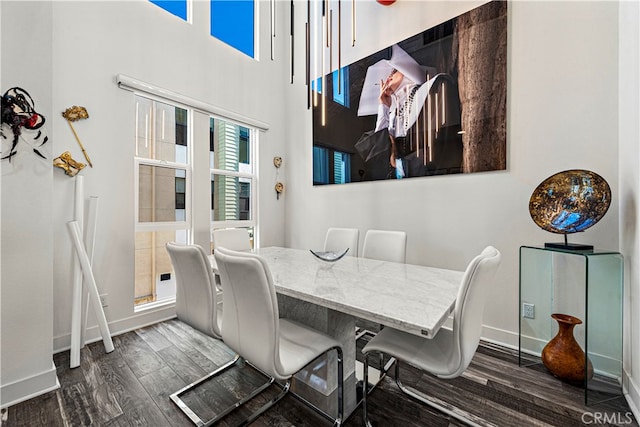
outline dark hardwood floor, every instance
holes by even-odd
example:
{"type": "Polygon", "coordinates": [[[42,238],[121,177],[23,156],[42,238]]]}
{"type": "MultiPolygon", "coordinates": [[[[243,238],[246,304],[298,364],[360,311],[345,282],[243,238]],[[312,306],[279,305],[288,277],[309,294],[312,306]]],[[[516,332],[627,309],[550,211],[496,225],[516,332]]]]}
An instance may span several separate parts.
{"type": "MultiPolygon", "coordinates": [[[[2,426],[183,426],[190,427],[193,423],[168,399],[170,394],[204,375],[232,358],[232,352],[219,341],[205,336],[177,320],[171,320],[114,337],[115,351],[106,355],[101,341],[87,346],[81,351],[81,367],[69,369],[69,351],[54,355],[61,389],[8,408],[1,413],[2,426]]],[[[517,353],[483,342],[465,375],[453,380],[440,380],[404,365],[401,376],[404,383],[452,404],[485,420],[487,425],[506,426],[562,426],[603,425],[638,426],[624,398],[620,397],[597,405],[585,406],[582,389],[560,381],[545,372],[543,367],[518,367],[517,353]]],[[[374,426],[461,426],[460,422],[412,401],[399,392],[391,377],[386,377],[371,394],[371,418],[374,426]]],[[[206,417],[237,399],[235,394],[260,382],[263,378],[247,365],[233,369],[201,389],[184,397],[206,417]]],[[[253,426],[329,426],[328,422],[292,396],[287,396],[255,422],[253,426]]],[[[233,425],[279,391],[273,386],[248,407],[226,418],[221,425],[233,425]]],[[[346,421],[345,426],[361,426],[363,421],[360,408],[346,421]]]]}

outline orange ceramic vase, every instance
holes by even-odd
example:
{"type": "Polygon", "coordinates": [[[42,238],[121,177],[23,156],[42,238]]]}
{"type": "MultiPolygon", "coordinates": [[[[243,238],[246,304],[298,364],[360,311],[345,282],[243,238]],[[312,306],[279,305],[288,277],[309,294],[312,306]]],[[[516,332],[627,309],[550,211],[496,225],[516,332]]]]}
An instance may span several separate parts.
{"type": "Polygon", "coordinates": [[[541,358],[544,365],[553,375],[561,379],[574,382],[583,382],[585,378],[585,361],[588,365],[587,370],[587,379],[593,378],[593,367],[591,363],[585,356],[584,352],[574,338],[573,331],[575,326],[583,322],[579,319],[570,315],[554,313],[550,316],[558,322],[559,329],[557,334],[543,349],[541,358]]]}

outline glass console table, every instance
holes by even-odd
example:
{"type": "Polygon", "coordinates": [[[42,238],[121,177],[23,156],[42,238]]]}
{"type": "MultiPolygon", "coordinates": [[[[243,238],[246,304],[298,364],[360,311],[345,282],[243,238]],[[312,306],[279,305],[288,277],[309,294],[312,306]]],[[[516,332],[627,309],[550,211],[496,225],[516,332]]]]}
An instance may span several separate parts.
{"type": "Polygon", "coordinates": [[[574,327],[574,337],[592,364],[595,372],[592,378],[583,380],[585,404],[591,405],[622,396],[623,314],[623,257],[619,252],[598,250],[582,251],[543,247],[520,246],[519,294],[519,366],[529,366],[551,375],[542,364],[540,357],[543,348],[558,332],[557,322],[550,317],[552,313],[568,314],[581,319],[583,323],[574,327]]]}

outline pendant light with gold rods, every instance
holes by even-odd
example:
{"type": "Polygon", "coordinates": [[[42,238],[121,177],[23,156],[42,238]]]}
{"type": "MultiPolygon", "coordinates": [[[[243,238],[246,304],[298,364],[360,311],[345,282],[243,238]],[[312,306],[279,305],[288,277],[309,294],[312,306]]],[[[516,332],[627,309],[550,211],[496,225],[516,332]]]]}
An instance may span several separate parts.
{"type": "Polygon", "coordinates": [[[290,83],[293,84],[294,76],[294,18],[294,1],[292,0],[290,2],[290,83]]]}

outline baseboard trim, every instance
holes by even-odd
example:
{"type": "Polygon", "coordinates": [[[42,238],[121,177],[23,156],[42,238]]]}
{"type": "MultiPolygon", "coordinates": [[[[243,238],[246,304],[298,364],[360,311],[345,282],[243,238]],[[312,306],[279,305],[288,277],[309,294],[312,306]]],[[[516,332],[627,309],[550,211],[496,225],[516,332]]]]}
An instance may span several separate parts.
{"type": "Polygon", "coordinates": [[[483,325],[482,334],[482,339],[489,342],[505,347],[512,349],[518,350],[518,333],[511,331],[496,328],[483,325]]]}
{"type": "Polygon", "coordinates": [[[56,367],[52,360],[50,369],[28,377],[7,384],[3,384],[0,388],[0,410],[46,393],[61,388],[56,373],[56,367]]]}
{"type": "Polygon", "coordinates": [[[623,390],[625,397],[634,416],[636,420],[640,420],[640,412],[639,408],[640,404],[640,388],[625,371],[623,374],[623,390]]]}
{"type": "MultiPolygon", "coordinates": [[[[141,311],[129,317],[117,320],[112,322],[108,322],[109,328],[112,336],[116,336],[124,333],[170,319],[176,317],[175,309],[175,305],[171,305],[165,306],[150,310],[141,311]]],[[[53,354],[70,349],[71,335],[68,333],[66,334],[54,337],[53,344],[53,354]]],[[[85,344],[103,340],[102,339],[98,325],[88,327],[85,333],[85,344]]]]}

